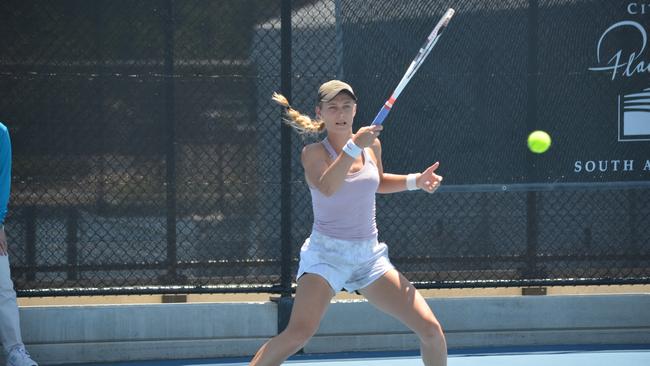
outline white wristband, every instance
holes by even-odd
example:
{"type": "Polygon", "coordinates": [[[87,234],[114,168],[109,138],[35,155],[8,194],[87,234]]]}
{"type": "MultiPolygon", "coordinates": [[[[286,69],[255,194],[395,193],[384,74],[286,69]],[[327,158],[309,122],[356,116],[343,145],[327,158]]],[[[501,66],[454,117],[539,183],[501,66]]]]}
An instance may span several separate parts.
{"type": "Polygon", "coordinates": [[[357,159],[356,158],[361,155],[362,151],[362,148],[361,148],[354,143],[352,139],[349,139],[342,149],[344,152],[353,158],[357,159]]]}
{"type": "Polygon", "coordinates": [[[416,182],[417,174],[408,174],[406,178],[406,186],[409,191],[416,190],[418,190],[417,184],[416,182]]]}

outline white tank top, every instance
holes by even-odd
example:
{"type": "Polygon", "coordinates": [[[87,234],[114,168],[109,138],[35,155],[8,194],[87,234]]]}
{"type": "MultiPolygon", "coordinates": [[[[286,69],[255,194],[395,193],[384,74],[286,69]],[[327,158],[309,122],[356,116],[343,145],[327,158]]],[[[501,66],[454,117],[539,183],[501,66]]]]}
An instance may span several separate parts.
{"type": "MultiPolygon", "coordinates": [[[[314,219],[313,230],[330,237],[346,240],[364,240],[376,238],[378,233],[375,215],[375,198],[379,183],[378,168],[368,152],[363,148],[364,165],[361,170],[347,175],[341,187],[332,195],[328,197],[324,195],[317,189],[310,186],[314,219]]],[[[337,154],[327,139],[323,139],[322,143],[333,160],[337,158],[337,154]]]]}

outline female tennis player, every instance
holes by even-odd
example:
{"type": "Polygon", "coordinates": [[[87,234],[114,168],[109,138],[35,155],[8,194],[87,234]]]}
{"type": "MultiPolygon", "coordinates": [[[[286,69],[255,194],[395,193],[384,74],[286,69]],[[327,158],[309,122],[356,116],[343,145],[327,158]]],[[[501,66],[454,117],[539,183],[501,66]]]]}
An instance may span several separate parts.
{"type": "Polygon", "coordinates": [[[303,149],[301,159],[312,200],[314,220],[311,234],[301,248],[297,289],[289,324],[285,330],[264,344],[255,355],[250,365],[261,366],[279,365],[290,356],[302,348],[315,333],[332,297],[340,290],[357,291],[376,307],[398,319],[419,336],[422,359],[426,366],[446,366],[447,354],[445,337],[440,324],[419,292],[389,261],[386,244],[378,242],[378,233],[375,220],[375,193],[389,193],[419,189],[432,193],[439,187],[443,178],[435,173],[439,165],[435,163],[422,173],[403,175],[384,173],[381,160],[381,145],[378,139],[382,125],[363,127],[353,134],[352,123],[356,113],[356,97],[350,85],[338,80],[331,80],[320,86],[315,121],[290,107],[288,101],[281,95],[275,94],[273,99],[287,109],[287,122],[302,133],[327,131],[327,137],[320,142],[308,145],[303,149]]]}

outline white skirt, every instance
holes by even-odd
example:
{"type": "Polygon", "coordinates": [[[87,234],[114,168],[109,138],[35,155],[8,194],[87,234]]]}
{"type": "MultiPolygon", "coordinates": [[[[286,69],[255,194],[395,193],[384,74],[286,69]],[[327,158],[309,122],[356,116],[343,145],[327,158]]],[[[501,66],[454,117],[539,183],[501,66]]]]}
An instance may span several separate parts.
{"type": "Polygon", "coordinates": [[[343,289],[349,292],[353,292],[369,285],[389,271],[394,268],[388,257],[388,249],[386,243],[379,243],[376,238],[367,240],[343,240],[330,237],[313,230],[310,237],[306,239],[301,248],[298,275],[298,279],[304,274],[309,273],[319,275],[327,281],[335,293],[343,289]]]}

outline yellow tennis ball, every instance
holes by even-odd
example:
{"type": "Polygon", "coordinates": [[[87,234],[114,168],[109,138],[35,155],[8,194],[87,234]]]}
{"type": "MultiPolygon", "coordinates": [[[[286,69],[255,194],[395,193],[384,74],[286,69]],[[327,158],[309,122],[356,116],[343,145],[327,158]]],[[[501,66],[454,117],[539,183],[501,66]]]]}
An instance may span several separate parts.
{"type": "Polygon", "coordinates": [[[533,153],[537,153],[539,154],[543,153],[548,150],[551,145],[551,138],[549,134],[544,131],[538,130],[531,133],[528,137],[527,143],[529,148],[533,153]]]}

